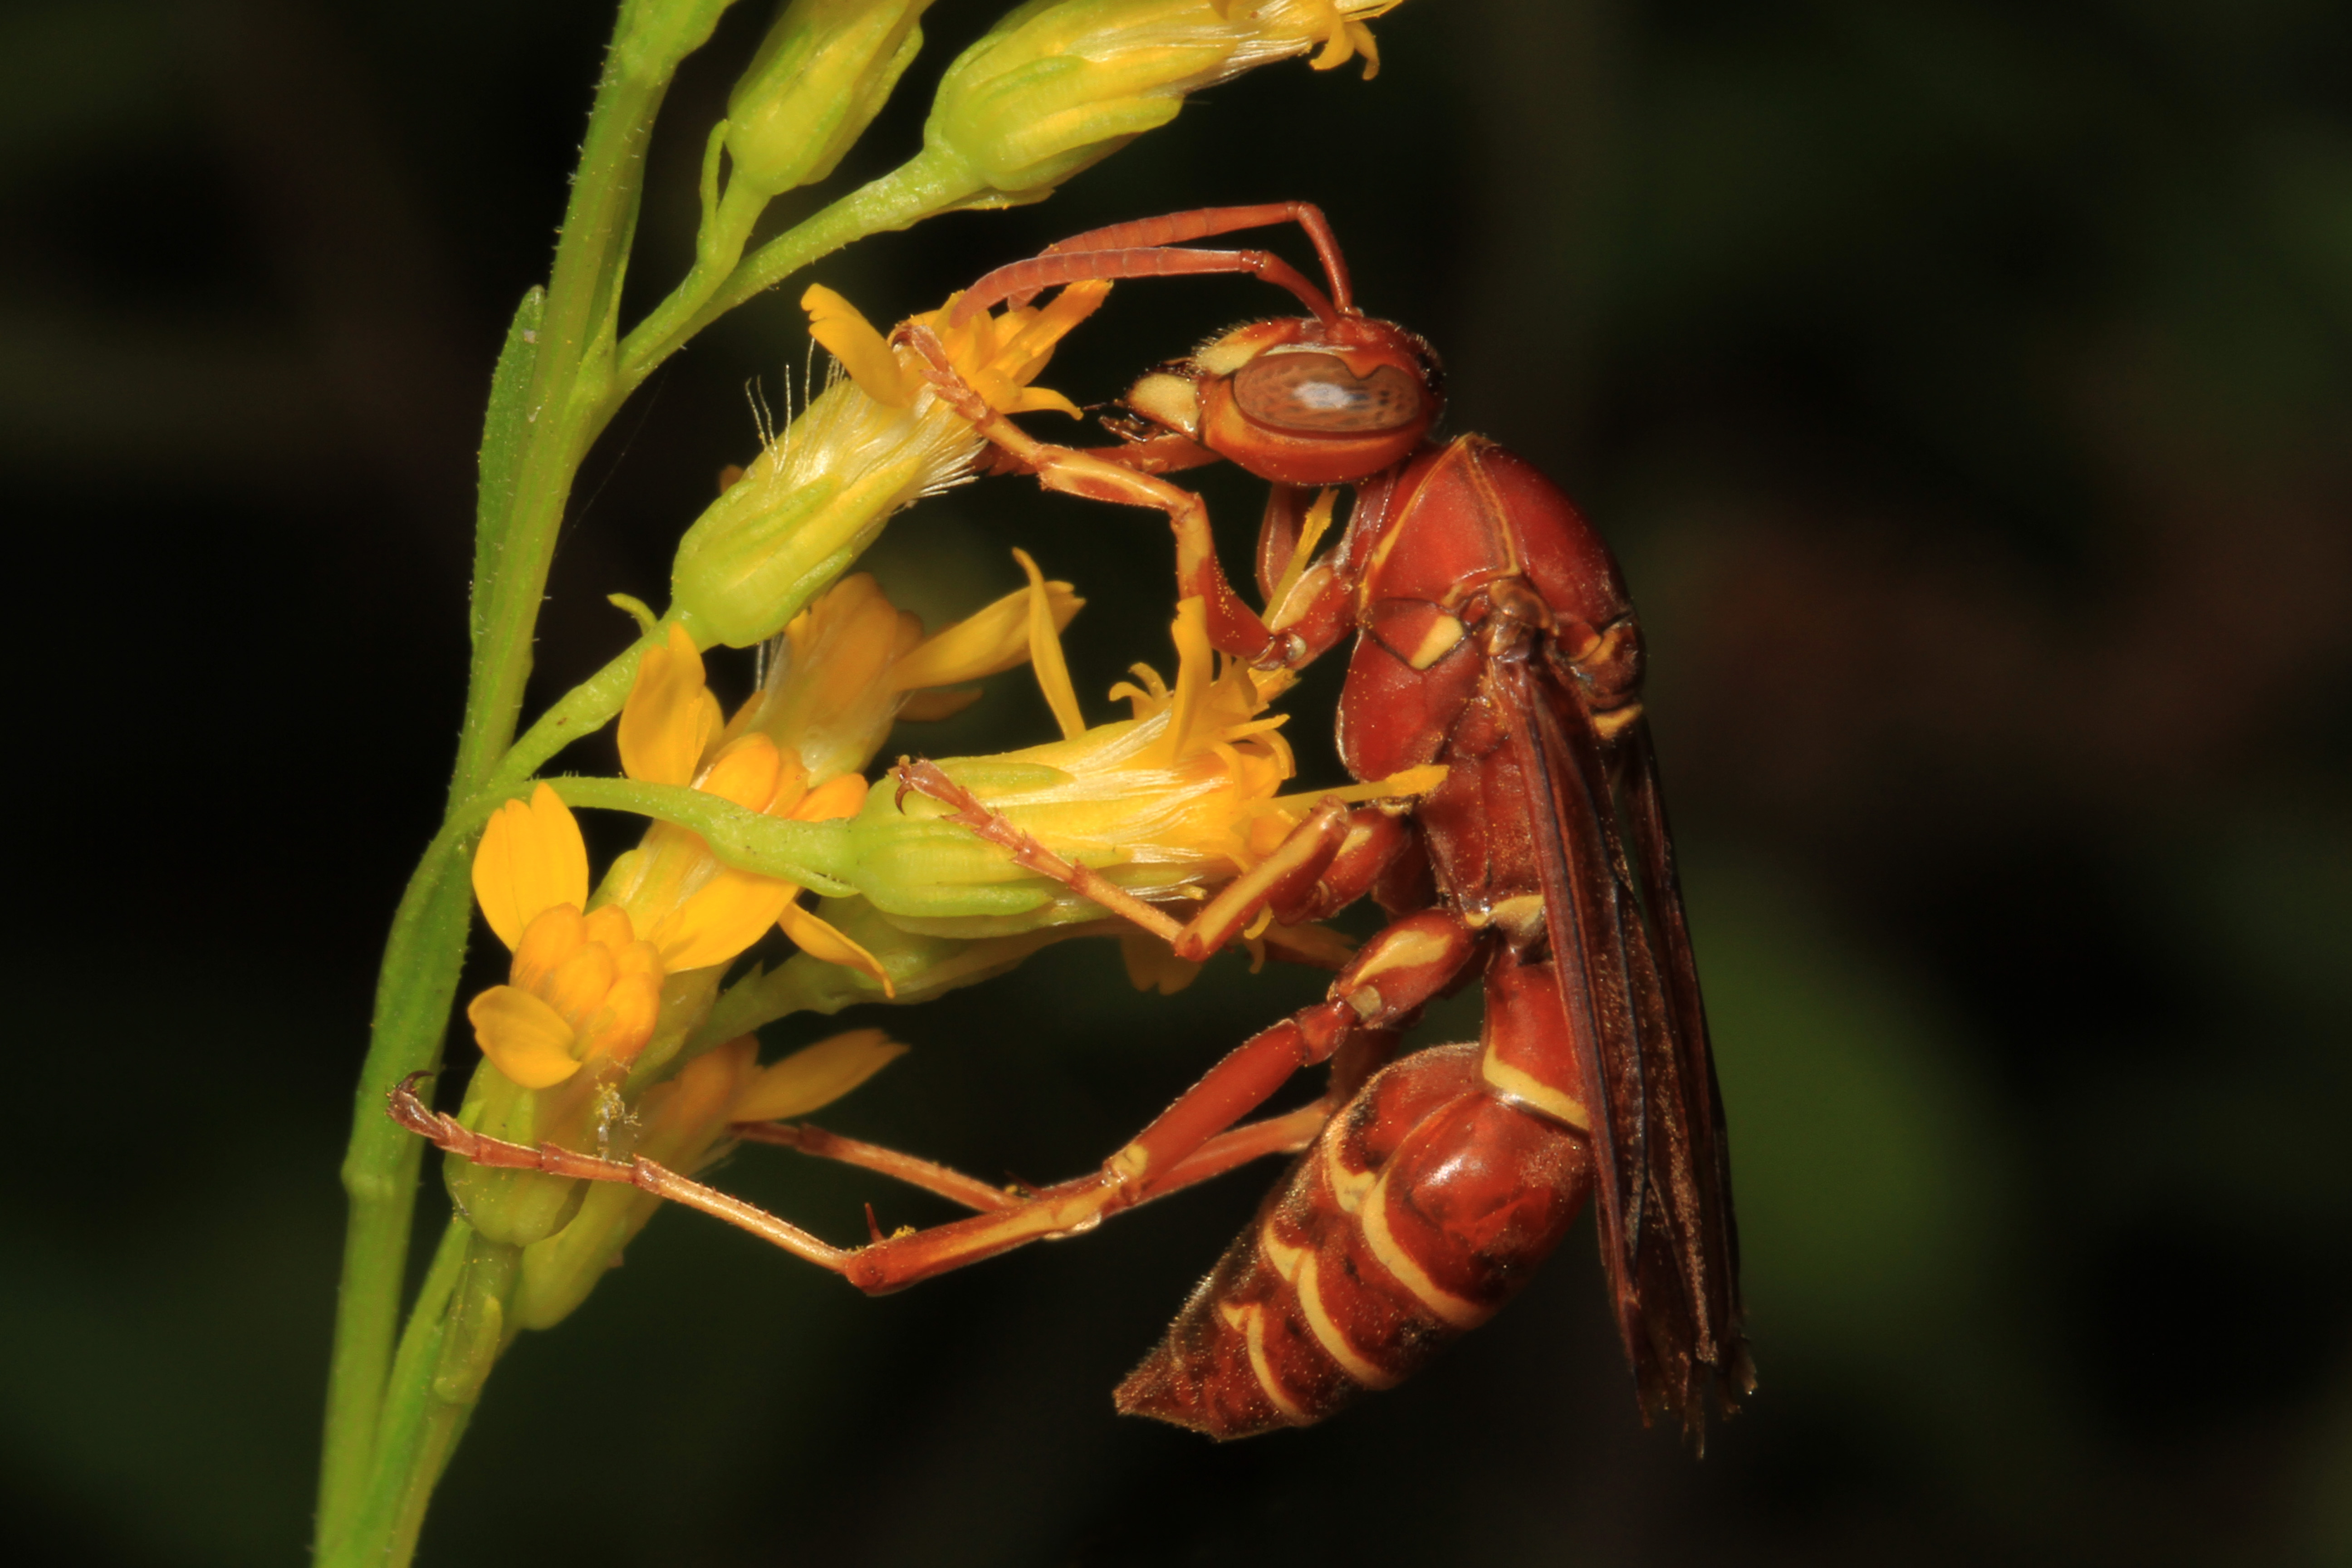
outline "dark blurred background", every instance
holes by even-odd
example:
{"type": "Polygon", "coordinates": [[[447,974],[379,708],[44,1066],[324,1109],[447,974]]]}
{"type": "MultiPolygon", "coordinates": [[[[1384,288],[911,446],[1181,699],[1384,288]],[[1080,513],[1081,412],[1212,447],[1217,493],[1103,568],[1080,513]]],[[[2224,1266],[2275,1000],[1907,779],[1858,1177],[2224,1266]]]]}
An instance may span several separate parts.
{"type": "MultiPolygon", "coordinates": [[[[520,1342],[497,1372],[426,1531],[425,1563],[1001,1564],[2352,1562],[2352,9],[2323,0],[1413,0],[1382,24],[1380,79],[1277,67],[1216,91],[1045,205],[874,239],[815,269],[882,322],[1076,228],[1190,205],[1304,196],[1331,211],[1370,308],[1427,331],[1450,360],[1454,427],[1486,430],[1551,471],[1620,546],[1653,637],[1654,703],[1727,1098],[1762,1391],[1700,1459],[1637,1422],[1583,1228],[1517,1304],[1417,1380],[1318,1429],[1224,1447],[1111,1415],[1108,1394],[1245,1217],[1274,1168],[879,1302],[698,1217],[664,1215],[572,1321],[520,1342]]],[[[20,933],[8,942],[11,1179],[0,1205],[0,1538],[16,1562],[292,1564],[304,1553],[341,1212],[335,1173],[387,913],[436,816],[461,700],[472,453],[489,364],[514,300],[544,273],[611,7],[580,3],[49,0],[0,15],[0,492],[19,564],[20,933]]],[[[1223,963],[1177,999],[1136,997],[1106,943],[1074,943],[952,1003],[875,1017],[918,1048],[827,1120],[980,1171],[1051,1179],[1091,1164],[1231,1042],[1311,994],[1315,978],[1223,963]]],[[[541,700],[602,663],[627,634],[606,592],[662,600],[674,539],[756,441],[746,383],[780,404],[807,360],[794,284],[713,330],[645,391],[589,460],[541,633],[541,700]]],[[[1015,542],[1090,596],[1070,647],[1089,708],[1129,660],[1168,661],[1169,550],[1159,524],[1000,480],[927,503],[895,524],[874,560],[896,594],[936,620],[1016,585],[1015,542]]],[[[747,0],[681,77],[655,150],[631,314],[684,270],[700,141],[768,14],[747,0]]],[[[1272,300],[1244,282],[1124,287],[1045,378],[1085,402],[1272,300]]],[[[751,1152],[719,1179],[839,1238],[939,1211],[881,1183],[751,1152]]],[[[868,177],[912,150],[931,79],[1000,6],[940,0],[925,55],[842,179],[868,177]]],[[[933,752],[1024,745],[1051,732],[1026,678],[1009,675],[933,752]]],[[[1335,659],[1291,703],[1309,778],[1327,780],[1335,659]]],[[[1211,484],[1236,568],[1255,517],[1247,484],[1211,484]]],[[[801,1019],[770,1032],[780,1048],[840,1026],[801,1019]]],[[[1475,1029],[1456,1004],[1426,1037],[1475,1029]]]]}

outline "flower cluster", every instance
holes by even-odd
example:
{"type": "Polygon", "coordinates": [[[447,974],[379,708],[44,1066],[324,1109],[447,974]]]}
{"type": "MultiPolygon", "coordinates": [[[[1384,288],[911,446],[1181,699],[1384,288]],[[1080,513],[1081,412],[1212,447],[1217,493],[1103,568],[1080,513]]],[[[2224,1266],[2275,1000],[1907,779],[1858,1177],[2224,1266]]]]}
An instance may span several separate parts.
{"type": "MultiPolygon", "coordinates": [[[[508,981],[476,996],[467,1012],[485,1058],[461,1116],[470,1128],[516,1142],[639,1152],[652,1127],[678,1121],[646,1123],[637,1092],[672,1063],[710,1013],[725,967],[775,926],[819,961],[857,967],[889,987],[888,974],[861,945],[800,905],[797,883],[726,865],[698,834],[656,821],[636,847],[618,857],[592,897],[585,845],[569,807],[543,783],[528,801],[508,802],[489,821],[474,860],[473,883],[485,919],[513,955],[508,981]]],[[[868,576],[840,582],[787,627],[762,687],[727,721],[707,686],[700,656],[681,627],[642,659],[617,731],[624,772],[639,782],[689,787],[766,816],[811,822],[855,816],[867,795],[862,770],[902,711],[944,711],[956,698],[940,689],[1009,668],[1025,658],[1033,621],[1064,625],[1080,605],[1066,584],[1038,582],[927,640],[917,619],[892,607],[868,576]]],[[[566,1227],[580,1197],[572,1183],[462,1165],[451,1168],[453,1191],[478,1231],[529,1247],[566,1227]]],[[[748,1119],[736,1095],[690,1094],[683,1103],[711,1108],[697,1125],[705,1149],[728,1120],[748,1119]]],[[[737,1086],[757,1102],[766,1079],[751,1077],[737,1086]]],[[[712,1081],[698,1059],[688,1066],[706,1089],[712,1081]]]]}

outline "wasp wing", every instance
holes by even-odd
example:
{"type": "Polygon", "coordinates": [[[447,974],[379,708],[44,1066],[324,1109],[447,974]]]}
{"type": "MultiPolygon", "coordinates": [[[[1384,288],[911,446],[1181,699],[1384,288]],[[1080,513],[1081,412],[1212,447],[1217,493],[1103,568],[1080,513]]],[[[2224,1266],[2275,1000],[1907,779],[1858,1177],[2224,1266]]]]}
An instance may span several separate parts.
{"type": "Polygon", "coordinates": [[[1594,1128],[1602,1250],[1620,1328],[1644,1410],[1671,1409],[1699,1431],[1711,1372],[1726,1408],[1753,1383],[1738,1323],[1737,1257],[1719,1102],[1645,720],[1637,717],[1607,737],[1571,676],[1541,659],[1505,662],[1496,671],[1530,797],[1531,821],[1561,1003],[1578,1043],[1587,1105],[1603,1108],[1594,1128]],[[1624,848],[1629,828],[1643,868],[1638,887],[1624,848]]]}

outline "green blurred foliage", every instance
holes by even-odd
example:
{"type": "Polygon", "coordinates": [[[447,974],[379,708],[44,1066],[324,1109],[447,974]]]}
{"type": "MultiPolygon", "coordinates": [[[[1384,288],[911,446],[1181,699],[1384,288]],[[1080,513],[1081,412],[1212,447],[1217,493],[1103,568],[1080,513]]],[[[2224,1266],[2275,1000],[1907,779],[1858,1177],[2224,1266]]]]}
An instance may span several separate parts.
{"type": "MultiPolygon", "coordinates": [[[[1381,77],[1274,68],[1222,89],[1034,210],[952,216],[817,268],[880,321],[1076,228],[1185,205],[1306,196],[1330,209],[1368,306],[1425,331],[1448,356],[1455,427],[1486,429],[1554,473],[1622,548],[1652,637],[1656,713],[1729,1109],[1762,1393],[1699,1461],[1635,1422],[1583,1231],[1515,1307],[1421,1378],[1316,1431],[1223,1448],[1110,1415],[1107,1394],[1248,1214],[1266,1171],[879,1302],[690,1216],[664,1216],[572,1321],[521,1341],[498,1371],[425,1536],[425,1561],[871,1563],[2352,1562],[2352,13],[2315,0],[1857,1],[1414,0],[1381,24],[1381,77]]],[[[15,1180],[0,1207],[0,1535],[21,1562],[290,1563],[302,1552],[340,1217],[333,1173],[383,924],[438,799],[461,692],[470,461],[489,363],[512,301],[543,272],[607,17],[593,5],[50,3],[0,18],[0,484],[27,591],[25,887],[44,903],[13,948],[15,1180]]],[[[1313,976],[1224,962],[1178,998],[1134,996],[1108,943],[1078,942],[946,1005],[877,1017],[918,1048],[838,1110],[839,1127],[990,1173],[1050,1179],[1097,1161],[1228,1044],[1314,994],[1313,976]]],[[[797,401],[806,343],[789,291],[747,307],[657,378],[590,461],[541,637],[542,696],[594,669],[626,633],[604,594],[659,595],[677,531],[756,440],[745,393],[797,401]]],[[[1015,542],[1090,598],[1069,645],[1088,711],[1129,661],[1168,662],[1166,545],[1158,523],[995,480],[923,504],[872,557],[893,593],[934,622],[1017,585],[1015,542]]],[[[739,5],[682,76],[654,151],[633,312],[690,261],[701,139],[768,17],[739,5]]],[[[1245,281],[1123,286],[1045,379],[1086,403],[1267,300],[1245,281]]],[[[929,1200],[757,1151],[721,1181],[831,1237],[940,1217],[929,1200]]],[[[994,8],[939,5],[923,58],[835,184],[872,176],[914,149],[929,85],[994,8]]],[[[1042,739],[1051,722],[1025,680],[1002,678],[977,709],[897,742],[948,754],[1042,739]]],[[[1333,661],[1289,703],[1307,773],[1328,779],[1333,661]]],[[[1236,564],[1255,516],[1248,484],[1203,480],[1236,564]]],[[[1423,1037],[1475,1030],[1458,998],[1423,1037]]]]}

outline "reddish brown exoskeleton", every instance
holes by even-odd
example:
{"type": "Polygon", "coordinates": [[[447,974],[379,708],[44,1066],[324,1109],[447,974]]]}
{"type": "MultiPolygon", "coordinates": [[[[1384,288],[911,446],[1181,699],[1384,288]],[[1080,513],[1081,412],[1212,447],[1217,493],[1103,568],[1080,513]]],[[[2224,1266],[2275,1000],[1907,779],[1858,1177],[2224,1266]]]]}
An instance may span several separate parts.
{"type": "MultiPolygon", "coordinates": [[[[1181,592],[1205,599],[1212,643],[1261,668],[1297,668],[1358,633],[1339,715],[1342,760],[1359,780],[1443,763],[1445,781],[1412,812],[1326,805],[1273,856],[1171,937],[1187,958],[1213,952],[1265,907],[1285,921],[1318,919],[1369,892],[1397,919],[1361,950],[1322,1003],[1235,1052],[1277,1074],[1332,1056],[1339,1085],[1361,1075],[1431,998],[1483,972],[1486,1007],[1481,1044],[1422,1052],[1377,1073],[1351,1098],[1118,1395],[1121,1405],[1228,1436],[1320,1417],[1358,1389],[1392,1384],[1444,1339],[1484,1320],[1550,1249],[1594,1184],[1604,1263],[1643,1403],[1699,1426],[1710,1383],[1727,1408],[1750,1388],[1722,1115],[1641,689],[1640,628],[1609,549],[1560,492],[1525,462],[1478,437],[1429,440],[1442,401],[1436,356],[1416,334],[1357,311],[1337,245],[1318,208],[1286,205],[1192,212],[1091,232],[981,279],[957,306],[969,312],[1078,279],[1246,270],[1289,289],[1311,314],[1244,324],[1136,384],[1125,447],[1087,452],[1041,444],[954,385],[942,360],[915,337],[976,426],[1052,489],[1164,510],[1175,528],[1181,592]],[[1202,501],[1155,475],[1221,458],[1276,483],[1256,552],[1264,615],[1243,604],[1218,566],[1202,501]],[[1329,295],[1267,252],[1185,249],[1184,241],[1281,222],[1298,222],[1321,256],[1329,295]],[[1337,546],[1311,563],[1310,487],[1353,486],[1355,508],[1337,546]]],[[[909,768],[903,780],[953,801],[941,777],[909,768]]]]}
{"type": "Polygon", "coordinates": [[[967,312],[1076,279],[1247,270],[1291,290],[1312,314],[1243,326],[1136,385],[1129,445],[1089,452],[1036,442],[961,384],[927,331],[910,331],[941,393],[1015,465],[1057,490],[1165,510],[1175,527],[1181,592],[1204,598],[1212,642],[1262,668],[1297,668],[1359,632],[1340,706],[1340,752],[1360,780],[1444,763],[1444,780],[1424,799],[1350,809],[1332,800],[1185,925],[1056,859],[927,764],[901,764],[900,784],[954,805],[959,821],[1200,958],[1234,939],[1265,910],[1290,924],[1320,919],[1370,894],[1394,918],[1339,973],[1326,999],[1246,1040],[1094,1174],[1018,1196],[914,1158],[807,1128],[738,1128],[737,1132],[886,1172],[983,1212],[848,1251],[656,1165],[494,1142],[395,1093],[394,1116],[462,1157],[635,1184],[732,1221],[871,1291],[889,1290],[1045,1237],[1063,1236],[1268,1152],[1308,1150],[1118,1395],[1118,1405],[1227,1438],[1321,1419],[1362,1389],[1391,1386],[1524,1284],[1596,1189],[1602,1258],[1643,1405],[1701,1426],[1709,1388],[1727,1411],[1754,1383],[1743,1336],[1723,1122],[1640,687],[1640,631],[1608,549],[1558,490],[1522,461],[1475,436],[1430,442],[1441,399],[1434,356],[1417,336],[1353,309],[1343,263],[1318,210],[1288,205],[1189,213],[1094,232],[982,279],[957,306],[967,312]],[[1264,615],[1244,605],[1218,567],[1202,500],[1157,475],[1223,458],[1276,483],[1257,552],[1264,615]],[[1486,988],[1483,1038],[1386,1061],[1425,1003],[1477,977],[1486,988]],[[1329,295],[1267,252],[1191,250],[1189,240],[1289,220],[1316,242],[1329,295]],[[1243,1124],[1299,1068],[1329,1060],[1330,1087],[1313,1105],[1243,1124]],[[1356,505],[1336,547],[1314,559],[1325,508],[1304,504],[1312,486],[1353,486],[1356,505]]]}

